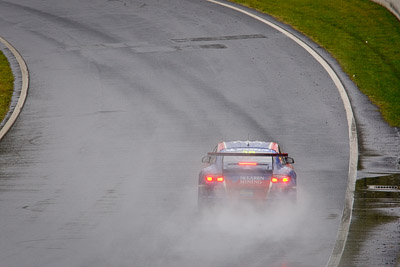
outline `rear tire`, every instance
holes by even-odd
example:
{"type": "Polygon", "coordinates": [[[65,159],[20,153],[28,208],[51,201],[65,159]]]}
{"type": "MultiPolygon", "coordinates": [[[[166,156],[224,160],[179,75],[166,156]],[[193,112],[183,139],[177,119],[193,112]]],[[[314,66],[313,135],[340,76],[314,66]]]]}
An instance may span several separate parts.
{"type": "Polygon", "coordinates": [[[204,193],[202,189],[200,188],[199,187],[198,194],[198,200],[197,205],[199,213],[200,212],[204,212],[204,211],[207,207],[206,198],[204,197],[204,193]]]}
{"type": "Polygon", "coordinates": [[[289,202],[293,205],[296,205],[297,203],[297,191],[295,190],[293,190],[289,192],[288,195],[289,202]]]}

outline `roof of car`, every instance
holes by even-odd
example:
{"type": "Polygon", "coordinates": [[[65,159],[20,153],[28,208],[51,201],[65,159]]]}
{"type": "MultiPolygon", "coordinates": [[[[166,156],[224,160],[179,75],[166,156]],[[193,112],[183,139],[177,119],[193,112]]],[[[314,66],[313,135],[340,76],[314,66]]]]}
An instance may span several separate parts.
{"type": "Polygon", "coordinates": [[[217,152],[221,151],[225,149],[240,148],[245,148],[247,147],[265,149],[269,149],[274,151],[279,152],[279,146],[278,144],[274,142],[256,141],[229,141],[227,142],[222,142],[218,144],[217,152]]]}

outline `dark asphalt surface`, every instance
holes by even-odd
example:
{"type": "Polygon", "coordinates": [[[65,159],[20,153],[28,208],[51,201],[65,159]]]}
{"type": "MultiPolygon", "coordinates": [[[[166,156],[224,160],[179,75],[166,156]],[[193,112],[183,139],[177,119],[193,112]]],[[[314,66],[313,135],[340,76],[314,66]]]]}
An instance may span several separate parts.
{"type": "Polygon", "coordinates": [[[332,251],[341,217],[348,171],[348,131],[344,108],[336,88],[323,68],[303,49],[282,34],[251,18],[208,2],[199,0],[141,1],[94,0],[80,1],[0,0],[0,34],[17,48],[27,62],[31,77],[28,100],[16,124],[0,144],[0,258],[3,266],[325,266],[332,251]],[[201,215],[197,213],[197,176],[201,166],[200,159],[220,141],[243,139],[276,141],[295,159],[298,176],[298,205],[295,209],[276,204],[264,213],[245,208],[201,215]]]}

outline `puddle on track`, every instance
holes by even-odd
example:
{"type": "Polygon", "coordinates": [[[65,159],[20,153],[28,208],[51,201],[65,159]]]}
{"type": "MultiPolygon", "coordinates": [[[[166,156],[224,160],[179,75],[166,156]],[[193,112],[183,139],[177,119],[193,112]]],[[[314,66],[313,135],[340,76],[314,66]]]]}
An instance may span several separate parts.
{"type": "Polygon", "coordinates": [[[400,258],[400,174],[394,174],[389,176],[359,179],[356,183],[355,201],[354,199],[352,223],[350,227],[348,238],[341,262],[339,266],[399,266],[400,258]]]}

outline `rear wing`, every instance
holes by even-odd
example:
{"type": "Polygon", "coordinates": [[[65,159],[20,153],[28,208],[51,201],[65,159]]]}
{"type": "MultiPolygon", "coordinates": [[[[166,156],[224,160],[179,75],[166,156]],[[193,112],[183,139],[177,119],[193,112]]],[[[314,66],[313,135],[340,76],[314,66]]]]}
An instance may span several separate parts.
{"type": "Polygon", "coordinates": [[[252,156],[264,156],[281,157],[288,157],[288,154],[286,153],[244,153],[226,152],[208,152],[208,156],[247,156],[245,157],[252,156]]]}
{"type": "Polygon", "coordinates": [[[262,156],[269,157],[283,157],[285,160],[285,164],[292,164],[294,163],[294,159],[290,157],[288,157],[288,153],[245,153],[225,152],[208,152],[207,156],[206,156],[202,158],[202,162],[210,164],[211,162],[211,156],[234,156],[253,157],[258,157],[262,156]]]}

